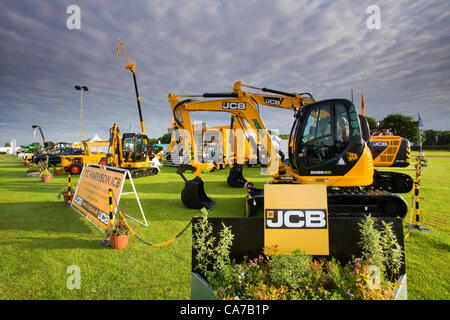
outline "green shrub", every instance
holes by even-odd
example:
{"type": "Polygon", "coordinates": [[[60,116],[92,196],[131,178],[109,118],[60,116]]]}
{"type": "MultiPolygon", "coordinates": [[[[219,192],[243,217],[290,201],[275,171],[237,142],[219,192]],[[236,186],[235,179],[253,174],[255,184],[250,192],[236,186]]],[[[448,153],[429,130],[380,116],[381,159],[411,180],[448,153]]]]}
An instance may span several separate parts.
{"type": "Polygon", "coordinates": [[[294,289],[298,289],[302,284],[303,280],[308,273],[310,269],[310,257],[304,252],[299,250],[295,250],[290,254],[286,254],[274,255],[271,260],[272,267],[269,273],[270,279],[274,285],[279,286],[283,285],[288,286],[294,289]]]}

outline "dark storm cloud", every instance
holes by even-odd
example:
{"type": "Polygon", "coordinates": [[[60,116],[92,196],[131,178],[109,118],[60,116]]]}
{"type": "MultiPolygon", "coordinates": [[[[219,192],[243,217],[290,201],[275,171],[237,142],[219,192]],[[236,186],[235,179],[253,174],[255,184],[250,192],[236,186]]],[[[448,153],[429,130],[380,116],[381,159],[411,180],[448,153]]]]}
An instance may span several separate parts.
{"type": "MultiPolygon", "coordinates": [[[[22,144],[41,140],[31,134],[31,124],[41,124],[48,139],[79,141],[80,95],[72,86],[81,82],[91,89],[84,97],[83,120],[84,138],[97,134],[105,139],[112,122],[118,122],[121,129],[126,130],[133,121],[133,130],[140,130],[131,75],[124,67],[123,57],[115,58],[117,38],[121,38],[135,62],[147,132],[152,137],[162,136],[170,125],[171,117],[167,93],[194,94],[209,91],[230,91],[234,81],[241,80],[245,83],[291,91],[312,92],[316,99],[335,97],[350,98],[350,89],[354,88],[356,103],[359,107],[360,87],[365,89],[366,113],[380,120],[389,113],[399,112],[416,117],[420,111],[426,129],[448,129],[450,93],[450,43],[449,22],[450,2],[446,1],[218,1],[136,1],[132,2],[90,1],[6,1],[0,2],[0,111],[0,144],[15,138],[22,144]],[[66,29],[66,9],[71,3],[81,7],[81,30],[66,29]],[[381,30],[369,30],[366,26],[367,6],[377,4],[381,10],[381,30]]],[[[262,115],[269,127],[288,133],[291,122],[290,112],[264,109],[262,115]]],[[[223,115],[200,113],[193,118],[206,120],[210,126],[228,123],[228,118],[223,115]]]]}

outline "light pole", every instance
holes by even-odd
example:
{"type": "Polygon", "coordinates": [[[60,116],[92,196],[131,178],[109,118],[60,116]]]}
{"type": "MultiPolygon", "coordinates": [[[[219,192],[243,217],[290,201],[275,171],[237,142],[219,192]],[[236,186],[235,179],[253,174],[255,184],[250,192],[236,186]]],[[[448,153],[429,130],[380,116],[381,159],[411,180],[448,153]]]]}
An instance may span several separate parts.
{"type": "Polygon", "coordinates": [[[83,91],[88,91],[88,87],[83,85],[75,85],[75,89],[79,91],[80,91],[81,96],[80,117],[80,148],[83,149],[84,149],[82,142],[82,119],[83,101],[83,91]]]}

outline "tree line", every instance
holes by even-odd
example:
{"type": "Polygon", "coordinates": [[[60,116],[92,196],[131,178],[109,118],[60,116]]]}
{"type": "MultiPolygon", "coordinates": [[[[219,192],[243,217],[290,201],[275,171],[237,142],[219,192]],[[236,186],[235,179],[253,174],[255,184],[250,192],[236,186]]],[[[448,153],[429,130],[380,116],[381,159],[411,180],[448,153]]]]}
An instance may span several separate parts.
{"type": "Polygon", "coordinates": [[[366,117],[369,123],[371,130],[375,128],[384,129],[391,129],[394,135],[401,136],[407,139],[414,144],[418,146],[420,139],[423,145],[428,146],[435,145],[446,146],[450,145],[450,131],[424,130],[420,133],[419,126],[419,121],[410,116],[403,115],[399,113],[387,115],[382,121],[378,122],[373,117],[366,117]]]}

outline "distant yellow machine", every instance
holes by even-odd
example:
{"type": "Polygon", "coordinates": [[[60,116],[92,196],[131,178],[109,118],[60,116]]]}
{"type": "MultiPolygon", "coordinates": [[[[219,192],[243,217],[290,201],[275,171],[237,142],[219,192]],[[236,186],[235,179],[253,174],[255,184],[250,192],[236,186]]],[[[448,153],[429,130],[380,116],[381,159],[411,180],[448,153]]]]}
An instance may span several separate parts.
{"type": "MultiPolygon", "coordinates": [[[[223,153],[223,167],[229,166],[233,166],[235,155],[239,147],[238,138],[234,134],[239,127],[238,120],[237,122],[234,115],[232,115],[230,125],[228,125],[206,128],[210,131],[217,130],[221,138],[220,143],[217,144],[223,153]]],[[[254,164],[258,164],[258,150],[252,147],[251,139],[253,142],[257,140],[256,134],[253,133],[250,125],[245,122],[243,124],[246,129],[242,132],[248,134],[243,141],[243,159],[239,162],[245,163],[250,166],[254,164]]]]}
{"type": "Polygon", "coordinates": [[[375,167],[405,167],[409,166],[411,158],[411,149],[410,142],[406,139],[402,137],[398,136],[371,136],[372,150],[374,161],[375,167]]]}
{"type": "Polygon", "coordinates": [[[125,68],[131,71],[133,78],[140,121],[141,129],[141,133],[121,133],[116,122],[110,130],[110,136],[107,153],[106,164],[110,166],[121,168],[129,170],[133,178],[148,176],[157,174],[159,170],[153,166],[149,159],[148,152],[149,139],[146,134],[145,126],[143,118],[135,71],[135,63],[129,55],[122,42],[119,37],[116,53],[118,57],[121,48],[125,61],[125,68]]]}
{"type": "Polygon", "coordinates": [[[121,168],[129,170],[133,178],[148,176],[158,174],[158,168],[153,166],[150,161],[148,155],[148,138],[145,134],[133,133],[120,133],[117,123],[114,123],[112,128],[110,130],[110,139],[108,143],[108,149],[107,153],[106,164],[110,166],[121,168]]]}
{"type": "Polygon", "coordinates": [[[61,165],[62,169],[57,170],[56,173],[58,174],[66,170],[68,173],[76,175],[81,173],[84,164],[88,163],[106,165],[107,153],[108,153],[109,141],[96,141],[90,142],[86,141],[82,141],[83,147],[83,153],[76,155],[61,155],[61,165]]]}
{"type": "MultiPolygon", "coordinates": [[[[230,125],[217,126],[213,127],[207,127],[205,122],[192,125],[192,135],[196,140],[198,157],[204,161],[201,165],[201,172],[213,171],[217,169],[222,169],[233,164],[234,153],[238,146],[236,137],[233,134],[237,124],[232,115],[230,125]]],[[[245,138],[244,143],[244,156],[243,161],[249,165],[258,163],[257,151],[251,148],[249,140],[245,138]]],[[[167,150],[169,159],[180,150],[176,149],[178,147],[182,151],[177,155],[181,157],[183,153],[186,156],[187,151],[182,150],[183,146],[181,139],[177,139],[173,136],[167,150]]],[[[251,127],[247,124],[247,130],[250,131],[251,127]]],[[[175,128],[170,128],[169,131],[170,132],[175,128]]],[[[177,164],[182,163],[179,160],[177,164]]],[[[254,139],[257,137],[249,137],[254,139]]]]}
{"type": "MultiPolygon", "coordinates": [[[[363,127],[362,131],[364,131],[366,139],[365,139],[369,146],[372,152],[372,155],[375,167],[406,167],[410,165],[411,151],[410,141],[400,136],[393,135],[390,130],[384,129],[379,130],[377,129],[369,128],[367,121],[363,118],[359,118],[363,127]]],[[[364,117],[365,107],[364,92],[362,92],[361,99],[361,116],[364,117]]]]}

